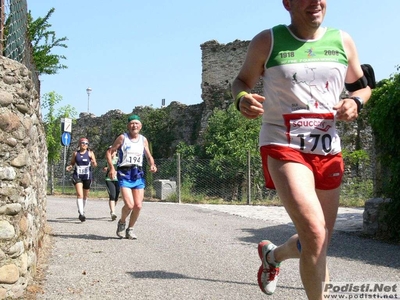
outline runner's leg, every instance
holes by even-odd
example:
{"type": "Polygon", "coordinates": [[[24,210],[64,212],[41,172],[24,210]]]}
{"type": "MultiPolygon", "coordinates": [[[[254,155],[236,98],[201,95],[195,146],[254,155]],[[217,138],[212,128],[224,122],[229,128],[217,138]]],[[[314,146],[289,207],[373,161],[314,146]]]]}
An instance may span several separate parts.
{"type": "MultiPolygon", "coordinates": [[[[279,196],[285,208],[292,220],[296,228],[301,245],[300,260],[300,273],[307,295],[309,299],[320,299],[322,292],[322,282],[325,281],[326,273],[326,259],[328,240],[328,230],[323,209],[315,189],[314,177],[312,171],[307,167],[299,163],[283,161],[278,160],[268,157],[268,166],[279,196]]],[[[274,252],[275,260],[280,261],[290,258],[297,257],[295,247],[296,243],[294,236],[286,242],[286,251],[280,252],[280,246],[274,252]]]]}
{"type": "Polygon", "coordinates": [[[132,196],[134,201],[134,205],[131,216],[130,215],[129,228],[135,227],[134,226],[139,216],[142,206],[144,195],[144,189],[132,189],[132,196]]]}

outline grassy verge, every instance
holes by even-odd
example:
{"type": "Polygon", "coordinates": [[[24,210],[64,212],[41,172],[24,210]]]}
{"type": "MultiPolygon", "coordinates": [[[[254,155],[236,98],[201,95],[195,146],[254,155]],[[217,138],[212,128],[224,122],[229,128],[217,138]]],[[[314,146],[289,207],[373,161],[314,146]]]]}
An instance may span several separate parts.
{"type": "MultiPolygon", "coordinates": [[[[372,187],[367,183],[363,183],[357,186],[352,187],[352,189],[342,190],[340,201],[340,207],[364,207],[365,201],[372,197],[372,187]]],[[[236,205],[247,205],[247,199],[245,198],[240,201],[228,201],[221,198],[211,197],[200,193],[196,194],[184,189],[181,192],[181,203],[202,204],[213,204],[236,205]]],[[[277,206],[282,205],[281,201],[277,195],[273,195],[263,199],[251,199],[251,205],[277,206]]],[[[89,196],[92,199],[97,198],[104,199],[108,199],[108,192],[104,189],[91,189],[89,196]]],[[[72,187],[66,187],[63,189],[59,188],[55,188],[53,195],[62,196],[60,195],[71,196],[75,196],[75,189],[72,187]]],[[[150,187],[145,190],[145,201],[162,201],[157,198],[155,190],[151,187],[150,187]]],[[[178,202],[178,197],[176,193],[172,193],[164,200],[161,202],[178,202]]]]}

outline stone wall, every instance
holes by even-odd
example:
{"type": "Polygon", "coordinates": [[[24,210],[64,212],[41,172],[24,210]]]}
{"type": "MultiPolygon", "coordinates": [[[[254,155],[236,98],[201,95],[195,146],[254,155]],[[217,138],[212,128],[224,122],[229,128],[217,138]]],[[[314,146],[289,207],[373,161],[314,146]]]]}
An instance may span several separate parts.
{"type": "Polygon", "coordinates": [[[20,298],[25,291],[27,285],[35,274],[38,255],[44,235],[46,204],[47,167],[47,152],[44,128],[41,122],[39,96],[35,89],[28,69],[23,65],[15,61],[0,56],[0,196],[0,299],[9,298],[20,298]]]}
{"type": "MultiPolygon", "coordinates": [[[[211,110],[215,107],[224,108],[228,105],[233,102],[233,98],[231,94],[231,84],[233,80],[237,75],[245,59],[248,47],[249,47],[250,41],[244,41],[236,40],[227,44],[219,44],[217,41],[213,40],[202,44],[201,46],[202,54],[202,81],[201,85],[202,91],[202,97],[207,109],[211,110]]],[[[262,94],[262,82],[261,78],[252,91],[252,92],[262,94]]]]}
{"type": "MultiPolygon", "coordinates": [[[[202,51],[202,80],[201,84],[202,94],[201,96],[205,105],[205,109],[202,117],[199,135],[201,136],[207,125],[208,120],[211,115],[214,108],[217,107],[223,109],[227,108],[233,101],[233,97],[231,94],[231,84],[233,80],[237,75],[245,59],[248,46],[250,42],[237,40],[227,44],[221,44],[214,40],[212,40],[204,43],[200,46],[202,51]]],[[[262,94],[261,81],[253,91],[262,94]]]]}
{"type": "Polygon", "coordinates": [[[391,200],[386,198],[373,198],[366,201],[365,205],[365,209],[363,215],[363,233],[370,236],[385,238],[387,237],[388,228],[388,224],[385,218],[387,215],[387,207],[391,200]]]}

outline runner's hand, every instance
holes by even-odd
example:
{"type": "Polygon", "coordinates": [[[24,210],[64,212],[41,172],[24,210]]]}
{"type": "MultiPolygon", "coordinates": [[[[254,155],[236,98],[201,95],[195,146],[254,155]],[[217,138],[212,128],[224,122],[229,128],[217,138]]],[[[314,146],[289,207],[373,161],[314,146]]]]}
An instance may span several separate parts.
{"type": "Polygon", "coordinates": [[[358,110],[357,103],[352,99],[348,99],[348,98],[342,100],[332,108],[337,111],[336,112],[336,118],[337,120],[346,121],[351,121],[355,120],[358,116],[357,108],[358,110]]]}
{"type": "Polygon", "coordinates": [[[264,111],[263,108],[262,104],[265,100],[265,97],[261,96],[257,94],[245,94],[241,99],[239,103],[240,112],[247,118],[252,119],[254,119],[262,115],[264,111]]]}

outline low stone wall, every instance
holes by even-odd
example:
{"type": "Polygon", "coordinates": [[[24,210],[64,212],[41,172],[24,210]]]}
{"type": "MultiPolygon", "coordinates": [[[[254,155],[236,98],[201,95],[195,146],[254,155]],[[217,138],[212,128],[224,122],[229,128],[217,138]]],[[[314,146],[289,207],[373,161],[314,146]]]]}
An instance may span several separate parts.
{"type": "Polygon", "coordinates": [[[9,298],[13,299],[22,297],[28,284],[36,272],[38,254],[44,234],[46,203],[47,165],[47,152],[44,128],[41,121],[40,110],[40,99],[32,81],[30,71],[23,65],[15,61],[0,56],[0,195],[0,299],[9,298]]]}
{"type": "Polygon", "coordinates": [[[388,224],[384,221],[386,213],[386,205],[392,200],[381,198],[373,198],[366,201],[363,216],[363,233],[369,236],[378,237],[384,238],[387,234],[388,224]]]}

